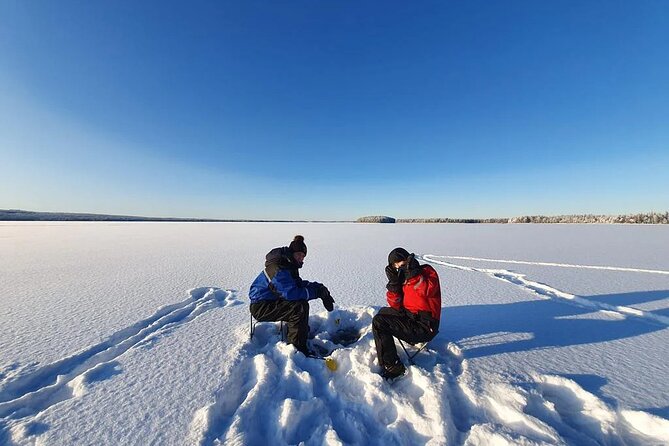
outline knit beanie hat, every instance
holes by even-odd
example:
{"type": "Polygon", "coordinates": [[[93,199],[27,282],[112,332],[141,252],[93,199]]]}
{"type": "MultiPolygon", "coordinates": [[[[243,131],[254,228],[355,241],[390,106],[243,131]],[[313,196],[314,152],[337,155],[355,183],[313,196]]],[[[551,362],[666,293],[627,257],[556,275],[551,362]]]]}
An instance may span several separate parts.
{"type": "Polygon", "coordinates": [[[406,249],[399,247],[394,249],[389,253],[388,258],[388,265],[392,265],[395,263],[407,260],[410,254],[406,249]]]}
{"type": "Polygon", "coordinates": [[[307,252],[307,247],[305,243],[304,242],[304,237],[301,235],[296,235],[293,240],[289,245],[289,249],[294,252],[301,252],[305,254],[306,256],[307,252]]]}

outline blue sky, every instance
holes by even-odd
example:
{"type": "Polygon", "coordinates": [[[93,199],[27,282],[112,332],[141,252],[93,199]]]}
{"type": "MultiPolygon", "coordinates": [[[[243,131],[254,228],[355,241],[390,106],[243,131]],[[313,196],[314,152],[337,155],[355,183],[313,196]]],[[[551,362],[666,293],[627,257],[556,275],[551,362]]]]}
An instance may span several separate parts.
{"type": "Polygon", "coordinates": [[[0,208],[189,217],[308,219],[346,219],[379,214],[401,217],[491,217],[529,214],[616,213],[669,210],[669,2],[662,1],[489,2],[485,1],[346,2],[310,1],[170,2],[5,1],[0,3],[0,208]]]}

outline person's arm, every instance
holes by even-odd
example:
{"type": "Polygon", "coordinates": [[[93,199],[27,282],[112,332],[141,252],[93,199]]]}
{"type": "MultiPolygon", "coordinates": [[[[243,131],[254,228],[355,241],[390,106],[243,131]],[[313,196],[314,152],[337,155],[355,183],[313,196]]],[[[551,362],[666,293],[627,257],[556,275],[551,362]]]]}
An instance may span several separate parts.
{"type": "Polygon", "coordinates": [[[296,301],[297,300],[310,300],[317,297],[317,291],[318,287],[316,283],[308,283],[308,285],[304,286],[304,281],[295,279],[291,274],[289,270],[284,269],[280,269],[276,274],[272,280],[275,290],[281,294],[286,300],[296,301]]]}
{"type": "Polygon", "coordinates": [[[402,289],[404,280],[402,272],[396,269],[391,264],[385,267],[385,272],[388,279],[388,282],[386,286],[387,290],[386,296],[388,304],[391,307],[398,310],[403,307],[403,291],[402,289]]]}
{"type": "Polygon", "coordinates": [[[403,295],[401,294],[395,293],[391,291],[387,291],[386,296],[388,305],[393,308],[397,310],[401,310],[403,307],[403,295]]]}

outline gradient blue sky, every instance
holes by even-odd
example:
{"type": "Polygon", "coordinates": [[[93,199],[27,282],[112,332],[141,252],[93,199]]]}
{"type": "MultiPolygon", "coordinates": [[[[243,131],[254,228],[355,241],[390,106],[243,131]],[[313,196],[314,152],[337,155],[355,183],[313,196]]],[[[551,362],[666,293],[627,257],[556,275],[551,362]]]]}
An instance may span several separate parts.
{"type": "Polygon", "coordinates": [[[0,208],[189,217],[311,219],[353,219],[362,215],[384,214],[399,217],[489,217],[527,214],[616,213],[669,210],[669,1],[438,1],[402,2],[333,1],[143,2],[36,1],[0,0],[0,208]]]}

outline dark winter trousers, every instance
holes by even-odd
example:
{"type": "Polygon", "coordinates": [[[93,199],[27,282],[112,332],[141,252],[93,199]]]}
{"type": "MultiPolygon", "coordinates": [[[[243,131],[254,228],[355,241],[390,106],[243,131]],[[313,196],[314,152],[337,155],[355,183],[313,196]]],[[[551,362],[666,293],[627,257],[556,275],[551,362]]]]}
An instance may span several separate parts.
{"type": "Polygon", "coordinates": [[[376,346],[379,363],[381,367],[393,365],[399,361],[394,339],[395,337],[411,344],[430,341],[436,333],[431,331],[427,324],[415,319],[409,314],[404,311],[399,311],[389,307],[383,307],[374,317],[372,323],[373,334],[376,346]]]}
{"type": "Polygon", "coordinates": [[[281,299],[275,300],[264,300],[250,305],[250,311],[255,320],[260,322],[273,321],[286,321],[288,326],[287,335],[288,343],[293,345],[300,351],[307,353],[307,341],[309,328],[308,324],[309,308],[308,301],[303,300],[292,301],[281,299]]]}

